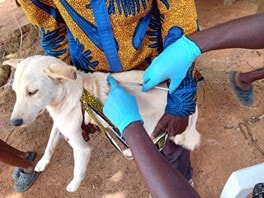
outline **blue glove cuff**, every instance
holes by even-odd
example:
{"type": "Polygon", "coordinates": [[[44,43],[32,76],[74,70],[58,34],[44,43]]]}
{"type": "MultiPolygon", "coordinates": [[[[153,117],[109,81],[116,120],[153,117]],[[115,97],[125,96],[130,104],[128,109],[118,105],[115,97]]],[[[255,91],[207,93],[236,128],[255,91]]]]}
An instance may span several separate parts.
{"type": "Polygon", "coordinates": [[[132,123],[137,121],[141,121],[142,124],[144,124],[144,122],[140,115],[134,115],[133,118],[128,115],[129,116],[125,116],[124,121],[125,122],[120,123],[119,128],[121,137],[123,137],[124,130],[128,127],[128,125],[132,123]],[[128,122],[126,121],[129,120],[128,122]]]}
{"type": "Polygon", "coordinates": [[[201,55],[201,51],[197,44],[193,41],[188,38],[184,35],[184,31],[179,27],[177,26],[170,29],[167,36],[165,38],[164,44],[164,48],[166,48],[169,46],[174,44],[178,46],[179,47],[180,45],[182,50],[187,49],[188,51],[188,53],[187,53],[193,60],[199,56],[201,55]],[[176,43],[177,41],[177,45],[176,43]]]}
{"type": "MultiPolygon", "coordinates": [[[[197,44],[188,38],[184,35],[181,37],[182,38],[176,41],[179,42],[179,46],[183,46],[183,49],[188,49],[188,54],[193,60],[199,56],[201,55],[201,51],[197,44]]],[[[187,53],[187,50],[186,51],[187,53]]]]}

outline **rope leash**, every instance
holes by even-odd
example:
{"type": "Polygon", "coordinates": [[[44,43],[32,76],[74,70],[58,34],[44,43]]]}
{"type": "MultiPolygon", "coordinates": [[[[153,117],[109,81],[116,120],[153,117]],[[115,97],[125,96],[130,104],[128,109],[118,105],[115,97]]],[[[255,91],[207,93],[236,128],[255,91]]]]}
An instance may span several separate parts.
{"type": "Polygon", "coordinates": [[[103,113],[103,105],[96,99],[94,95],[89,92],[85,89],[84,89],[81,97],[80,100],[85,110],[88,114],[94,121],[98,126],[100,130],[104,133],[107,138],[113,145],[116,149],[122,153],[122,150],[108,132],[107,130],[94,114],[93,111],[97,114],[112,128],[113,132],[118,138],[122,143],[124,146],[128,148],[128,147],[122,138],[122,141],[120,137],[116,134],[119,134],[119,131],[110,121],[103,113]]]}

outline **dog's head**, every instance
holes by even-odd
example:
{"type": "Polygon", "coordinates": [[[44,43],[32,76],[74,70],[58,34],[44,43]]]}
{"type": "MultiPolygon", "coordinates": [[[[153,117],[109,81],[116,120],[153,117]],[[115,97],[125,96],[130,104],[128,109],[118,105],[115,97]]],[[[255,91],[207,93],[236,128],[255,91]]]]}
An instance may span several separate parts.
{"type": "Polygon", "coordinates": [[[18,126],[26,125],[32,122],[38,115],[44,111],[46,106],[51,105],[56,102],[58,98],[62,94],[63,90],[62,84],[69,80],[75,80],[77,76],[75,67],[69,66],[62,61],[56,58],[49,56],[32,56],[25,59],[12,59],[4,62],[3,64],[12,66],[16,69],[13,82],[12,87],[16,94],[16,102],[11,116],[10,123],[11,125],[18,126]]]}

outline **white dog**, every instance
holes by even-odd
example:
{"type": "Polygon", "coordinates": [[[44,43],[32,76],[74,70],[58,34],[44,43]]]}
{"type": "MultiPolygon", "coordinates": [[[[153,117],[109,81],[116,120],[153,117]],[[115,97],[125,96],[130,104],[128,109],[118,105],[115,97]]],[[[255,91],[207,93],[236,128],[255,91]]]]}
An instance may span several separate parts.
{"type": "MultiPolygon", "coordinates": [[[[76,70],[76,68],[68,65],[59,59],[49,56],[36,55],[25,59],[15,59],[6,61],[2,64],[10,65],[16,68],[12,87],[16,94],[16,102],[11,116],[10,123],[16,126],[24,126],[34,121],[38,115],[47,109],[54,122],[51,132],[50,137],[43,156],[35,167],[35,171],[43,171],[49,163],[56,146],[59,140],[60,133],[66,137],[73,150],[74,160],[74,175],[72,180],[65,189],[70,192],[76,191],[84,178],[91,153],[91,147],[83,140],[81,127],[83,120],[82,106],[80,99],[84,88],[94,95],[102,104],[106,98],[109,90],[109,86],[107,82],[107,73],[96,72],[87,74],[76,70]]],[[[149,134],[153,131],[158,121],[163,114],[166,103],[167,92],[160,89],[153,89],[145,93],[141,91],[141,87],[128,85],[129,83],[142,83],[142,79],[143,71],[130,71],[126,72],[118,73],[112,75],[120,82],[125,82],[123,84],[129,92],[136,96],[139,106],[140,113],[144,120],[144,126],[149,134]]],[[[199,145],[200,139],[200,135],[196,129],[196,125],[198,114],[197,110],[189,119],[189,123],[185,132],[175,137],[175,143],[182,145],[188,149],[192,150],[199,145]]],[[[85,125],[93,121],[85,113],[85,125]]]]}

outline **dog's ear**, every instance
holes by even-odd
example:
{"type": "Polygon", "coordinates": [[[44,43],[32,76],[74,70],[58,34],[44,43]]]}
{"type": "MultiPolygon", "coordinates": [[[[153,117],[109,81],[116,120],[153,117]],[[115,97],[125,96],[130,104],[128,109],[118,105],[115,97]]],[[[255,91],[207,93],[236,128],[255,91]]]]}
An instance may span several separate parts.
{"type": "Polygon", "coordinates": [[[1,64],[4,65],[8,65],[13,67],[16,68],[17,66],[23,59],[10,59],[5,61],[1,64]]]}
{"type": "Polygon", "coordinates": [[[77,71],[76,67],[72,66],[62,65],[56,64],[52,64],[46,69],[44,69],[44,71],[47,75],[48,77],[60,82],[63,82],[67,80],[76,80],[77,78],[77,71]]]}

